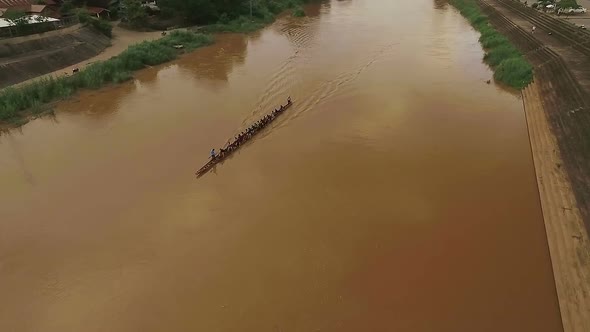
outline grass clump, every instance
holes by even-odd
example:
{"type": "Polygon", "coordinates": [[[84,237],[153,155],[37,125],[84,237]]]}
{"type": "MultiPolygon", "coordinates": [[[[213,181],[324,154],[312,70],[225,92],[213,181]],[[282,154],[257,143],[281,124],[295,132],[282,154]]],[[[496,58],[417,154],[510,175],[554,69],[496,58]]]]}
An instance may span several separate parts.
{"type": "Polygon", "coordinates": [[[183,31],[173,31],[171,34],[155,42],[165,46],[183,45],[185,49],[191,51],[200,47],[212,44],[213,42],[213,37],[209,35],[200,33],[195,33],[183,31]]]}
{"type": "Polygon", "coordinates": [[[514,88],[521,89],[528,85],[532,81],[533,75],[533,68],[516,48],[511,44],[509,40],[494,29],[490,24],[487,17],[474,0],[450,0],[450,3],[457,8],[460,12],[481,35],[479,40],[486,52],[484,59],[494,70],[494,77],[496,80],[514,88]]]}
{"type": "Polygon", "coordinates": [[[173,46],[181,43],[186,50],[190,50],[213,43],[212,36],[188,32],[174,31],[170,35],[155,41],[147,41],[131,46],[119,55],[103,62],[97,62],[89,66],[72,76],[67,77],[42,79],[16,88],[8,88],[0,91],[0,121],[17,121],[24,116],[26,112],[37,113],[43,110],[41,105],[70,96],[79,89],[90,88],[94,89],[110,83],[118,83],[130,80],[133,71],[149,66],[157,65],[175,59],[179,53],[173,46]]]}

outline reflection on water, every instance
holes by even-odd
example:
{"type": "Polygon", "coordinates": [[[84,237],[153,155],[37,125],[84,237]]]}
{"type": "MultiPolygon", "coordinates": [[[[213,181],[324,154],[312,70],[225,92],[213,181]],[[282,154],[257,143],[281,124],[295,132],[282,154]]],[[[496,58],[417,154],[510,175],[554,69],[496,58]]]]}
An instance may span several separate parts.
{"type": "Polygon", "coordinates": [[[23,177],[26,182],[30,185],[34,185],[34,179],[32,174],[23,157],[21,148],[16,140],[15,140],[13,135],[5,135],[4,137],[12,150],[14,158],[17,162],[22,172],[23,177]]]}
{"type": "Polygon", "coordinates": [[[438,1],[332,0],[306,7],[307,18],[281,17],[275,24],[251,36],[229,34],[218,36],[216,44],[185,56],[174,62],[140,71],[132,82],[82,94],[59,105],[55,118],[38,119],[0,139],[0,331],[442,331],[562,331],[521,104],[518,97],[485,82],[493,74],[483,63],[477,35],[455,10],[438,1]],[[207,154],[291,95],[295,104],[256,139],[205,176],[195,180],[193,172],[207,160],[207,154]]]}
{"type": "Polygon", "coordinates": [[[252,37],[249,38],[242,35],[234,34],[236,35],[228,34],[216,38],[216,43],[214,47],[209,47],[198,53],[195,57],[191,57],[191,61],[180,61],[181,68],[188,70],[193,74],[199,77],[207,78],[211,80],[228,81],[228,76],[232,71],[235,66],[243,65],[247,54],[247,47],[249,42],[252,42],[252,37]]]}

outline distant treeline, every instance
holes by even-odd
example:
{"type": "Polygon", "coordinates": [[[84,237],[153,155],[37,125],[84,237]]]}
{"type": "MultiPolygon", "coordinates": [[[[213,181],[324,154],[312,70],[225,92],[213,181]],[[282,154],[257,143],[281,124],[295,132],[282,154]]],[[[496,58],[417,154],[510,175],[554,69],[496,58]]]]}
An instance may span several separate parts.
{"type": "Polygon", "coordinates": [[[181,15],[189,22],[195,24],[208,24],[219,23],[226,24],[241,17],[249,16],[252,11],[253,18],[265,21],[272,20],[276,14],[288,9],[296,8],[309,0],[207,0],[158,0],[158,6],[162,9],[163,14],[171,16],[181,15]]]}

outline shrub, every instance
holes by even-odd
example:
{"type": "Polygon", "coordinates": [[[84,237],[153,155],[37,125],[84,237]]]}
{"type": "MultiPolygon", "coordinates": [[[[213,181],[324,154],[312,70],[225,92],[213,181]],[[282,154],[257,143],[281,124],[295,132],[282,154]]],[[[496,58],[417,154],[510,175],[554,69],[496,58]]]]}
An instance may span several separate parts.
{"type": "Polygon", "coordinates": [[[92,19],[92,17],[86,10],[82,9],[76,9],[75,12],[79,20],[79,22],[85,24],[85,23],[89,23],[92,19]]]}
{"type": "Polygon", "coordinates": [[[532,81],[533,75],[532,67],[526,60],[521,57],[516,57],[514,58],[506,59],[499,64],[494,74],[494,78],[499,81],[509,85],[510,86],[521,89],[525,87],[532,81]]]}
{"type": "Polygon", "coordinates": [[[497,66],[503,61],[507,59],[514,58],[521,58],[519,51],[515,47],[510,44],[502,44],[492,48],[488,51],[484,57],[484,60],[488,63],[493,67],[497,66]]]}
{"type": "Polygon", "coordinates": [[[108,21],[101,19],[94,19],[94,17],[91,21],[92,26],[106,36],[110,38],[112,37],[112,26],[108,21]]]}
{"type": "Polygon", "coordinates": [[[230,19],[227,13],[222,13],[222,15],[220,15],[219,22],[219,23],[224,24],[228,24],[230,21],[230,19]]]}

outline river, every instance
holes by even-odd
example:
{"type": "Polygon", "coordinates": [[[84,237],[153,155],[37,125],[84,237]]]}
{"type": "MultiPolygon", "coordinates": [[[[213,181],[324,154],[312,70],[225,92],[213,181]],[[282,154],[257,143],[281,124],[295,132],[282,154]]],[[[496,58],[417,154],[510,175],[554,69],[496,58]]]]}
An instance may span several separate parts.
{"type": "Polygon", "coordinates": [[[85,93],[58,105],[55,117],[43,117],[0,137],[0,330],[57,332],[80,331],[455,331],[562,331],[561,323],[520,95],[485,81],[492,79],[475,32],[454,8],[442,1],[334,0],[306,7],[307,18],[282,17],[266,29],[248,36],[220,35],[216,44],[164,65],[140,71],[132,82],[85,93]],[[210,149],[219,147],[240,130],[290,97],[296,103],[267,130],[223,164],[198,180],[193,174],[206,160],[210,149]]]}

